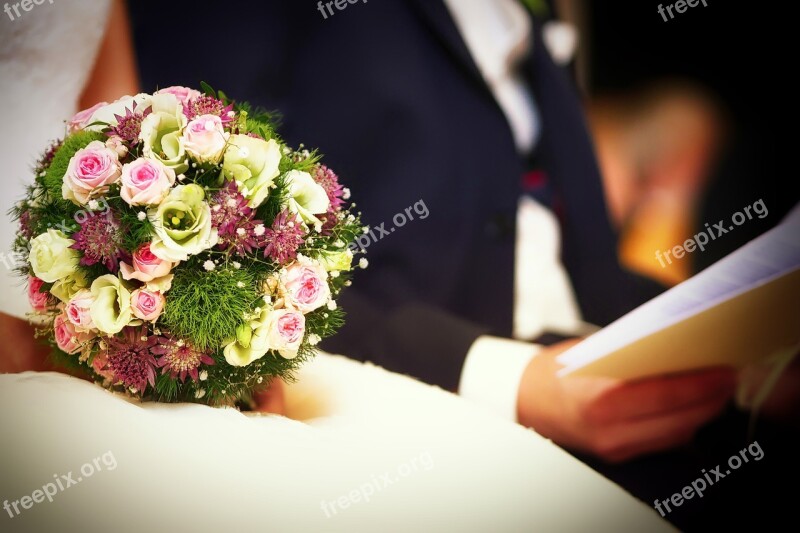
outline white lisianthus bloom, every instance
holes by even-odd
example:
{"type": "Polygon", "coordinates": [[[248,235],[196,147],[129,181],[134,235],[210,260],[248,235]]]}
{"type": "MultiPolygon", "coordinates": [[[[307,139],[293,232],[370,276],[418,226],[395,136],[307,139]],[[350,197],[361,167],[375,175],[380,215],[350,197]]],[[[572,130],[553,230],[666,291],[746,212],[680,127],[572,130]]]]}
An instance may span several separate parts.
{"type": "Polygon", "coordinates": [[[148,211],[148,217],[153,225],[156,234],[150,246],[151,253],[162,260],[175,262],[188,260],[189,256],[195,255],[216,245],[218,239],[217,230],[212,228],[210,207],[204,200],[205,194],[202,188],[195,184],[177,185],[158,206],[148,211]]]}
{"type": "Polygon", "coordinates": [[[257,315],[248,322],[239,326],[236,333],[236,338],[231,341],[224,347],[223,352],[226,361],[233,366],[246,366],[265,355],[270,348],[269,337],[269,325],[268,321],[271,310],[266,305],[257,315]]]}
{"type": "Polygon", "coordinates": [[[297,170],[293,170],[286,173],[285,177],[288,188],[289,196],[287,206],[289,210],[300,215],[304,222],[308,224],[321,224],[321,222],[315,215],[324,213],[328,210],[330,203],[329,199],[325,190],[321,185],[317,184],[309,173],[297,170]]]}
{"type": "Polygon", "coordinates": [[[84,289],[89,285],[83,273],[79,270],[77,270],[69,275],[56,281],[50,289],[50,293],[63,302],[66,303],[74,297],[80,290],[84,289]]]}
{"type": "Polygon", "coordinates": [[[146,288],[151,291],[156,291],[164,294],[170,290],[174,276],[174,274],[167,274],[167,275],[157,278],[151,280],[145,283],[146,288]]]}
{"type": "Polygon", "coordinates": [[[342,251],[334,252],[323,250],[318,257],[320,264],[328,271],[348,271],[352,268],[353,252],[348,249],[342,251]]]}
{"type": "Polygon", "coordinates": [[[267,141],[245,135],[238,134],[230,136],[228,146],[224,154],[222,169],[222,174],[226,179],[236,181],[240,191],[248,200],[248,207],[257,208],[269,196],[269,189],[273,184],[280,172],[279,168],[282,155],[279,144],[273,139],[267,141]]]}
{"type": "Polygon", "coordinates": [[[53,283],[60,279],[68,277],[76,271],[81,254],[76,250],[69,248],[76,242],[68,237],[63,232],[51,228],[31,241],[31,245],[29,257],[29,262],[36,277],[48,283],[53,283]]]}
{"type": "MultiPolygon", "coordinates": [[[[94,111],[87,123],[102,122],[114,126],[118,124],[116,115],[125,117],[127,110],[132,110],[135,106],[137,111],[142,111],[150,105],[152,96],[144,92],[133,96],[125,95],[114,102],[100,107],[94,111]]],[[[105,126],[101,124],[85,127],[86,130],[95,131],[101,131],[105,126]]]]}
{"type": "Polygon", "coordinates": [[[117,276],[106,274],[95,279],[91,286],[91,293],[93,301],[90,307],[90,317],[96,328],[101,332],[110,335],[120,332],[132,320],[131,293],[117,276]]]}
{"type": "Polygon", "coordinates": [[[167,93],[152,95],[151,102],[152,112],[142,121],[140,134],[140,138],[143,143],[143,155],[148,158],[155,159],[174,170],[175,174],[180,174],[188,170],[187,158],[182,133],[187,123],[187,117],[183,114],[181,104],[175,96],[167,93]]]}

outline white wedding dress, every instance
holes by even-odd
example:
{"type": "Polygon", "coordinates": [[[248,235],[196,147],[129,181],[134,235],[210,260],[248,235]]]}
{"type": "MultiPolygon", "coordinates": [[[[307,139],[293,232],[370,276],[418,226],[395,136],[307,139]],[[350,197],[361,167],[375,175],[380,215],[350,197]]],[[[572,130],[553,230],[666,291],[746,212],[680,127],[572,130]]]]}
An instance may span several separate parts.
{"type": "MultiPolygon", "coordinates": [[[[498,419],[456,396],[408,378],[340,357],[322,354],[301,371],[299,383],[287,388],[288,417],[246,415],[232,409],[215,409],[198,405],[138,404],[71,377],[53,373],[0,374],[0,505],[0,531],[160,532],[165,531],[464,531],[655,531],[671,529],[652,510],[531,431],[498,419]],[[55,481],[64,486],[45,500],[43,493],[55,491],[55,481]]],[[[35,6],[17,20],[0,21],[0,110],[2,178],[0,205],[3,215],[24,194],[24,185],[32,180],[30,168],[49,140],[62,136],[95,56],[109,8],[109,1],[58,1],[35,6]]],[[[20,284],[0,259],[0,311],[23,317],[28,302],[20,284]]],[[[16,228],[8,221],[0,225],[0,244],[6,253],[16,228]]],[[[0,356],[14,349],[0,341],[0,356]]]]}
{"type": "Polygon", "coordinates": [[[18,10],[21,16],[13,20],[5,13],[0,13],[0,157],[2,163],[0,181],[0,255],[0,311],[20,317],[30,310],[25,294],[23,281],[13,270],[14,259],[10,254],[16,228],[6,214],[24,196],[25,186],[33,181],[32,167],[50,142],[65,136],[65,123],[77,110],[77,103],[92,67],[104,30],[111,4],[110,0],[69,0],[34,4],[30,11],[18,10]]]}

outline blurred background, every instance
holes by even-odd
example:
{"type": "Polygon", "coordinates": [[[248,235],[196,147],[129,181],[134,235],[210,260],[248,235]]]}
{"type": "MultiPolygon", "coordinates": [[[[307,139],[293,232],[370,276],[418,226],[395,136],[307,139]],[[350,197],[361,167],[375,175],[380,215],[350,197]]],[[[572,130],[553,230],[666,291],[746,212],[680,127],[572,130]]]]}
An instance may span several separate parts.
{"type": "Polygon", "coordinates": [[[796,185],[778,165],[787,152],[779,152],[777,132],[783,130],[788,82],[786,68],[775,60],[789,45],[789,38],[773,9],[735,0],[702,4],[665,22],[657,10],[660,2],[625,1],[557,0],[550,4],[556,17],[575,29],[577,48],[571,61],[577,82],[583,92],[603,174],[611,214],[620,233],[620,256],[627,267],[672,285],[705,268],[775,224],[799,199],[796,185]],[[721,219],[729,220],[732,214],[762,198],[770,213],[763,219],[754,219],[714,241],[703,254],[689,254],[663,268],[655,258],[655,250],[667,250],[721,219]]]}

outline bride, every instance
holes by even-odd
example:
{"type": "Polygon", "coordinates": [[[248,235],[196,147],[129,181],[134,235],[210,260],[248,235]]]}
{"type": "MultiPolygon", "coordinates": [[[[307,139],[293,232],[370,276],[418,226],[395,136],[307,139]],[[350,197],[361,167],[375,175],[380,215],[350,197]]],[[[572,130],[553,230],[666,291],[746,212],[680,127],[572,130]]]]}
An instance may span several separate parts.
{"type": "MultiPolygon", "coordinates": [[[[668,529],[654,512],[531,431],[493,417],[453,395],[381,369],[323,353],[301,371],[298,384],[260,398],[259,410],[284,413],[287,417],[192,405],[142,404],[107,392],[85,381],[48,371],[44,356],[24,318],[29,306],[10,252],[16,227],[0,223],[0,292],[0,420],[5,436],[0,457],[0,520],[4,531],[72,530],[95,531],[189,530],[208,531],[239,529],[314,531],[445,529],[468,531],[537,529],[584,530],[597,526],[598,517],[610,529],[668,529]],[[583,513],[572,512],[575,505],[584,505],[583,513]]],[[[47,143],[64,135],[64,122],[78,110],[139,90],[125,7],[122,0],[39,2],[14,20],[2,20],[0,52],[0,98],[3,108],[1,151],[4,164],[0,200],[4,214],[22,197],[34,162],[47,143]]]]}
{"type": "Polygon", "coordinates": [[[65,136],[65,121],[77,111],[102,101],[114,101],[119,95],[137,93],[138,83],[125,6],[123,0],[73,1],[67,6],[45,3],[13,20],[2,20],[0,52],[0,90],[3,119],[0,152],[4,165],[0,196],[0,211],[5,220],[0,226],[0,292],[3,296],[0,306],[0,336],[3,340],[0,350],[0,371],[19,371],[29,369],[43,369],[44,353],[33,337],[32,329],[23,319],[30,310],[22,277],[14,271],[22,261],[11,252],[17,226],[8,219],[7,213],[24,195],[26,185],[32,182],[32,166],[50,142],[65,136]]]}

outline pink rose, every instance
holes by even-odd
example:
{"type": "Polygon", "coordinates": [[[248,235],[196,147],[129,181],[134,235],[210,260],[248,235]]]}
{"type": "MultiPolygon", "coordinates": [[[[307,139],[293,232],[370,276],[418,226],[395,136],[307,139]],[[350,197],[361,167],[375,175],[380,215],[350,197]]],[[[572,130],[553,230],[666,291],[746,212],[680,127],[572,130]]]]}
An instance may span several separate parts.
{"type": "Polygon", "coordinates": [[[283,358],[291,359],[297,355],[297,351],[302,341],[305,331],[305,316],[299,312],[288,309],[279,309],[271,312],[267,320],[267,338],[270,349],[277,350],[283,358]]]}
{"type": "Polygon", "coordinates": [[[132,261],[133,267],[124,262],[120,263],[120,270],[124,279],[129,280],[134,279],[146,283],[156,279],[167,275],[176,263],[165,261],[155,256],[150,250],[150,243],[146,243],[139,247],[133,254],[132,261]]]}
{"type": "Polygon", "coordinates": [[[330,290],[327,281],[327,273],[321,266],[294,262],[286,271],[281,280],[287,296],[289,305],[305,314],[318,308],[325,304],[330,296],[330,290]]]}
{"type": "Polygon", "coordinates": [[[153,94],[171,94],[175,96],[184,108],[191,100],[192,100],[201,96],[203,94],[196,90],[181,86],[171,86],[157,91],[153,94]]]}
{"type": "Polygon", "coordinates": [[[90,308],[94,300],[91,291],[87,289],[82,289],[75,294],[66,305],[65,312],[67,318],[77,331],[84,332],[94,329],[95,327],[90,314],[90,308]]]}
{"type": "Polygon", "coordinates": [[[95,112],[100,108],[109,104],[106,102],[100,102],[89,108],[78,112],[68,121],[68,132],[71,133],[84,129],[87,125],[91,123],[90,120],[95,112]]]}
{"type": "Polygon", "coordinates": [[[62,194],[64,198],[80,204],[84,204],[94,197],[104,195],[108,190],[108,186],[118,180],[121,170],[116,151],[107,148],[102,141],[92,141],[84,149],[78,150],[70,160],[67,171],[63,179],[62,194]]]}
{"type": "Polygon", "coordinates": [[[200,161],[217,160],[220,156],[225,148],[228,140],[228,134],[224,132],[222,121],[219,116],[207,114],[199,116],[189,122],[183,133],[184,146],[187,152],[200,161]]]}
{"type": "Polygon", "coordinates": [[[49,301],[49,292],[40,292],[41,287],[45,282],[37,277],[29,276],[28,291],[28,299],[34,311],[39,312],[44,312],[47,310],[49,301]]]}
{"type": "Polygon", "coordinates": [[[171,187],[175,182],[175,171],[167,167],[159,161],[150,159],[141,158],[122,166],[120,195],[129,205],[157,205],[166,197],[171,187]]]}
{"type": "Polygon", "coordinates": [[[149,321],[155,321],[160,315],[163,309],[165,302],[165,298],[159,291],[152,291],[145,289],[136,289],[131,295],[131,306],[134,316],[142,320],[149,321]]]}
{"type": "Polygon", "coordinates": [[[84,344],[95,337],[94,333],[85,332],[78,332],[73,325],[64,314],[60,314],[55,318],[54,327],[55,338],[58,348],[68,354],[74,354],[81,350],[84,344]]]}

